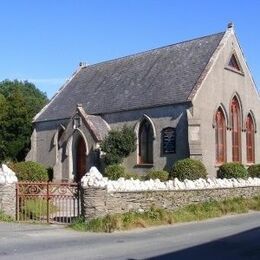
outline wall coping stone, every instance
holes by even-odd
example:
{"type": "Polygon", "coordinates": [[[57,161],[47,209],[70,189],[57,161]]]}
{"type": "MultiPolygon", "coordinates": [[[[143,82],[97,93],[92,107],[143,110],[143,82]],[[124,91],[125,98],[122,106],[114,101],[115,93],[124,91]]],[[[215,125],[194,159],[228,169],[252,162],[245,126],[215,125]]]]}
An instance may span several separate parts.
{"type": "MultiPolygon", "coordinates": [[[[117,193],[121,194],[128,193],[141,193],[148,192],[146,193],[153,192],[175,192],[192,191],[197,191],[214,190],[233,189],[239,188],[244,189],[249,188],[260,187],[260,186],[243,186],[239,187],[225,187],[211,188],[197,189],[193,189],[171,190],[146,190],[128,191],[113,191],[108,193],[117,193]]],[[[96,188],[97,189],[105,191],[107,191],[106,189],[96,188]]]]}
{"type": "Polygon", "coordinates": [[[116,181],[112,180],[108,180],[108,177],[103,177],[96,167],[92,167],[81,180],[81,184],[83,188],[97,188],[104,189],[108,192],[129,192],[160,191],[164,191],[203,190],[224,189],[229,188],[252,187],[256,187],[260,186],[260,178],[238,179],[233,178],[229,179],[220,179],[214,178],[191,180],[187,180],[181,181],[176,178],[162,183],[159,179],[153,180],[152,179],[144,181],[129,179],[120,178],[116,181]]]}

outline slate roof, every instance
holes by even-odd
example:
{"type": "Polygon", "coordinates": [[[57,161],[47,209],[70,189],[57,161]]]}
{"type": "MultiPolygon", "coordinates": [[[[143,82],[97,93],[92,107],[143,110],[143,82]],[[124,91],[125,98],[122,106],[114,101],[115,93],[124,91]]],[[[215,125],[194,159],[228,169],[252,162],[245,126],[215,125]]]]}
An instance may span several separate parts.
{"type": "Polygon", "coordinates": [[[77,104],[81,103],[88,114],[100,114],[149,107],[173,104],[187,101],[190,94],[197,81],[210,59],[224,35],[224,32],[215,34],[159,48],[133,55],[84,67],[78,72],[75,76],[54,98],[50,103],[35,119],[35,121],[45,121],[57,119],[70,118],[75,110],[77,104]]]}
{"type": "Polygon", "coordinates": [[[89,115],[84,111],[83,107],[78,107],[77,109],[80,114],[85,122],[90,131],[91,130],[95,137],[97,141],[99,141],[103,140],[108,133],[110,129],[109,125],[101,118],[103,117],[93,115],[89,115]]]}

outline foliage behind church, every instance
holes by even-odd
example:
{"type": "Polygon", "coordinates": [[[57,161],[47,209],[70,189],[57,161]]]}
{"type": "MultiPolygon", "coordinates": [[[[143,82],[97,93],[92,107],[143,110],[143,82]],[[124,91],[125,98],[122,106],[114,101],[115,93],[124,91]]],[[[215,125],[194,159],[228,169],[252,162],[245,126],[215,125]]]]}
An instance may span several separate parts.
{"type": "Polygon", "coordinates": [[[30,146],[30,138],[32,131],[32,120],[33,118],[47,102],[46,94],[37,89],[33,83],[18,81],[17,80],[13,81],[6,80],[1,82],[0,83],[0,161],[10,159],[19,161],[24,159],[30,146]]]}

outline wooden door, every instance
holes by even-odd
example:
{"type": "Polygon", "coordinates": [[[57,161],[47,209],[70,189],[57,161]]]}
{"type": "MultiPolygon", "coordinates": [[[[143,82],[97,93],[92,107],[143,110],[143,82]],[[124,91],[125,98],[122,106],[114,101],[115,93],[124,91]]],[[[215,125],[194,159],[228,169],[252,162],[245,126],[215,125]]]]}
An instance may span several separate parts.
{"type": "Polygon", "coordinates": [[[80,136],[77,143],[77,151],[76,156],[77,166],[76,181],[79,182],[86,172],[86,146],[83,138],[80,136]]]}

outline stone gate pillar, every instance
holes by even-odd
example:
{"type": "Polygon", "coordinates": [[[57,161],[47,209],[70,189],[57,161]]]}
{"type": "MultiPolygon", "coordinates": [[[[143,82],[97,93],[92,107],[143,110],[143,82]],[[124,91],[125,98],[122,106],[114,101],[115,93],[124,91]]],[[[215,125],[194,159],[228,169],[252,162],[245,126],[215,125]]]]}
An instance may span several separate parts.
{"type": "Polygon", "coordinates": [[[0,211],[1,211],[7,215],[11,216],[11,217],[15,218],[16,212],[16,189],[17,177],[16,177],[14,172],[5,165],[3,164],[0,168],[0,211]]]}

